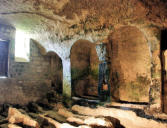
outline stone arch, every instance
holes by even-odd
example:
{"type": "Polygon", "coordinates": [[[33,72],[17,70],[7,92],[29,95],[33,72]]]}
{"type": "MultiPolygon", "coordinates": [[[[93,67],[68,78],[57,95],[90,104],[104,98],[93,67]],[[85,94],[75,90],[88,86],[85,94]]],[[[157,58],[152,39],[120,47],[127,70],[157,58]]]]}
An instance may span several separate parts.
{"type": "Polygon", "coordinates": [[[117,29],[109,36],[109,40],[111,45],[111,52],[110,56],[111,62],[111,86],[112,84],[111,94],[115,99],[124,101],[133,102],[149,102],[149,92],[151,81],[151,73],[150,68],[151,70],[151,64],[150,51],[149,49],[147,40],[145,36],[137,27],[133,26],[124,26],[122,27],[117,29]]]}
{"type": "Polygon", "coordinates": [[[98,85],[98,58],[95,47],[96,47],[96,45],[86,40],[77,40],[79,41],[75,42],[71,49],[70,56],[71,64],[71,68],[72,86],[72,95],[79,96],[96,96],[98,95],[97,91],[98,85]]]}
{"type": "Polygon", "coordinates": [[[57,90],[57,92],[62,94],[63,90],[62,83],[63,85],[63,69],[62,62],[61,58],[57,55],[58,54],[52,51],[50,51],[46,53],[46,57],[47,55],[50,59],[50,66],[51,64],[50,71],[50,78],[52,82],[52,88],[53,86],[56,92],[57,90]]]}

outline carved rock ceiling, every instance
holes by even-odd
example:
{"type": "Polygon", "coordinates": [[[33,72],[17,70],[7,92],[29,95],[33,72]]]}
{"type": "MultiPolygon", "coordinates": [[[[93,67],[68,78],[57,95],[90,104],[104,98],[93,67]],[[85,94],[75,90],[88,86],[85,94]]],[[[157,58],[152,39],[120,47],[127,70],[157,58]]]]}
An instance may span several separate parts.
{"type": "Polygon", "coordinates": [[[83,38],[84,37],[88,39],[90,35],[92,41],[100,39],[106,36],[113,30],[114,26],[118,25],[143,24],[153,24],[163,28],[167,26],[167,4],[166,0],[0,0],[0,23],[9,24],[13,26],[17,29],[23,30],[31,34],[33,38],[39,41],[50,40],[47,42],[53,43],[62,44],[70,40],[83,38]],[[42,34],[42,39],[40,38],[42,34]]]}

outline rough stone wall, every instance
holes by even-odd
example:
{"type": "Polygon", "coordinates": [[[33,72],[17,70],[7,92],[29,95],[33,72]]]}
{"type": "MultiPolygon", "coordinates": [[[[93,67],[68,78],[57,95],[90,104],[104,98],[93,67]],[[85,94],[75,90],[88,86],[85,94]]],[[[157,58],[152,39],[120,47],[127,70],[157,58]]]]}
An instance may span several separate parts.
{"type": "MultiPolygon", "coordinates": [[[[167,26],[166,5],[167,3],[163,0],[111,0],[91,0],[93,1],[85,0],[47,0],[48,1],[40,0],[35,1],[33,0],[15,0],[17,1],[2,0],[0,6],[0,22],[10,24],[14,26],[18,29],[20,29],[29,33],[33,39],[38,41],[42,45],[43,45],[47,52],[50,51],[54,51],[61,57],[63,65],[63,85],[66,90],[63,90],[65,95],[71,96],[71,76],[70,53],[70,49],[75,42],[80,39],[84,39],[93,42],[99,41],[105,39],[114,30],[116,26],[123,25],[135,25],[139,27],[139,28],[144,27],[143,30],[147,36],[151,48],[158,48],[158,43],[157,39],[155,39],[158,34],[156,32],[159,27],[162,28],[167,26]]],[[[152,79],[151,92],[151,97],[156,103],[155,96],[159,98],[161,88],[160,71],[158,54],[158,50],[152,50],[152,73],[155,77],[152,79]]]]}
{"type": "Polygon", "coordinates": [[[151,24],[146,24],[148,25],[143,25],[141,28],[142,32],[144,33],[148,41],[149,49],[150,49],[151,59],[151,82],[149,94],[150,98],[150,104],[154,106],[156,108],[161,108],[162,102],[161,100],[162,96],[162,91],[161,70],[162,66],[161,68],[160,51],[161,32],[162,28],[159,26],[151,24]]]}
{"type": "Polygon", "coordinates": [[[149,102],[152,104],[157,104],[159,107],[161,103],[161,68],[159,55],[160,51],[160,31],[167,26],[166,4],[165,0],[111,0],[95,0],[91,1],[85,0],[54,0],[56,1],[49,0],[45,1],[41,0],[36,1],[32,0],[27,1],[23,0],[10,1],[8,0],[2,0],[0,6],[0,21],[6,23],[12,24],[15,27],[30,33],[33,39],[38,41],[42,45],[44,46],[47,52],[51,50],[57,53],[61,57],[63,65],[63,85],[65,89],[63,90],[66,95],[71,96],[71,65],[69,55],[70,57],[70,49],[75,42],[80,39],[88,40],[94,43],[95,42],[104,39],[118,27],[121,25],[132,25],[138,27],[142,32],[146,36],[149,49],[150,49],[151,73],[151,81],[149,93],[149,102]]]}
{"type": "Polygon", "coordinates": [[[15,62],[14,57],[13,55],[13,59],[11,59],[9,68],[10,72],[9,71],[11,79],[12,78],[16,78],[21,80],[25,80],[25,78],[31,80],[37,80],[48,79],[49,77],[50,66],[51,58],[49,57],[45,57],[41,55],[39,50],[35,43],[31,40],[30,45],[30,62],[15,62]]]}
{"type": "Polygon", "coordinates": [[[37,45],[31,39],[30,46],[30,62],[15,62],[14,53],[14,37],[7,37],[6,39],[10,40],[9,59],[9,77],[4,79],[0,79],[0,87],[1,85],[0,92],[1,93],[0,100],[0,104],[4,103],[21,104],[25,104],[31,101],[35,101],[44,97],[46,94],[51,88],[51,80],[54,82],[55,86],[58,86],[55,84],[62,84],[62,66],[61,66],[59,68],[55,68],[59,65],[63,65],[61,63],[61,59],[56,56],[50,57],[52,56],[45,56],[41,55],[40,51],[37,45]],[[60,78],[61,82],[58,82],[52,80],[54,80],[56,76],[60,78]],[[53,62],[51,67],[51,58],[53,62]],[[56,71],[58,71],[59,70],[58,74],[56,71]]]}

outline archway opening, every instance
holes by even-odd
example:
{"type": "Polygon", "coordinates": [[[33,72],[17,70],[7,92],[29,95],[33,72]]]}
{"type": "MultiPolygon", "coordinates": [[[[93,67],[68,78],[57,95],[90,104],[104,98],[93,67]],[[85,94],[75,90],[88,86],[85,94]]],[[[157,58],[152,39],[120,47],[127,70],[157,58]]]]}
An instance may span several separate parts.
{"type": "Polygon", "coordinates": [[[149,102],[149,92],[151,81],[151,70],[150,72],[151,66],[151,62],[149,49],[147,41],[144,35],[138,28],[130,26],[125,26],[118,29],[109,36],[109,38],[111,45],[111,94],[115,100],[120,101],[131,102],[135,102],[139,103],[144,102],[149,102]]]}
{"type": "Polygon", "coordinates": [[[63,79],[63,70],[62,61],[60,57],[54,52],[48,52],[47,55],[48,56],[50,57],[50,76],[49,76],[52,82],[51,81],[52,86],[57,93],[62,94],[63,90],[63,81],[62,83],[63,79]]]}
{"type": "Polygon", "coordinates": [[[98,95],[98,57],[96,51],[96,45],[86,40],[79,40],[72,46],[71,53],[71,57],[70,55],[71,60],[72,86],[72,95],[74,96],[87,97],[92,96],[97,97],[98,95]]]}

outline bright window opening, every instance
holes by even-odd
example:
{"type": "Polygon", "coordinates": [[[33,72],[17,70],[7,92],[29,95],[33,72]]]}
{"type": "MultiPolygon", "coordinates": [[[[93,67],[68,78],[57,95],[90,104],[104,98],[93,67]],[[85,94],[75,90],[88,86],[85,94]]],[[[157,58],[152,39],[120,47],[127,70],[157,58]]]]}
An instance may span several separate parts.
{"type": "Polygon", "coordinates": [[[27,34],[26,34],[21,31],[16,31],[15,46],[15,61],[18,62],[29,62],[30,48],[30,39],[27,34]]]}

